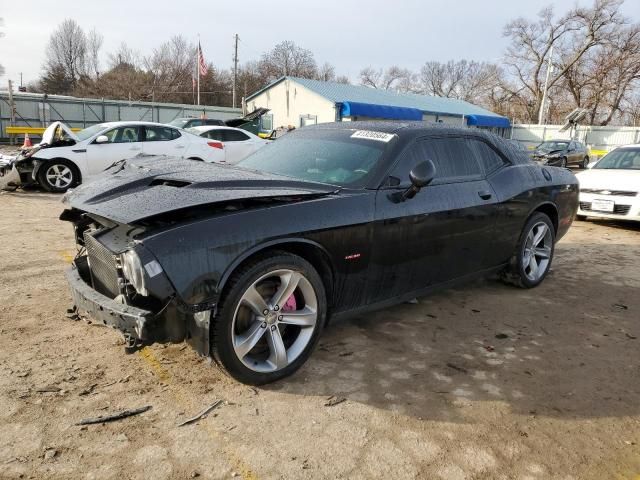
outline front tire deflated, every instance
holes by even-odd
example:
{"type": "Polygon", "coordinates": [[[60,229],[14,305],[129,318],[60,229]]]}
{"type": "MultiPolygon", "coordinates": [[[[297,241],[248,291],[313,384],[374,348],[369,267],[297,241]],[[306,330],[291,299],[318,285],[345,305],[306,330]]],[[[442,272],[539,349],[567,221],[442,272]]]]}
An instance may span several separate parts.
{"type": "Polygon", "coordinates": [[[211,329],[211,354],[215,362],[228,374],[237,380],[247,384],[258,385],[278,380],[294,373],[309,357],[317,343],[325,323],[327,307],[325,288],[319,275],[310,263],[298,256],[286,252],[276,251],[251,261],[239,269],[230,279],[211,329]]]}

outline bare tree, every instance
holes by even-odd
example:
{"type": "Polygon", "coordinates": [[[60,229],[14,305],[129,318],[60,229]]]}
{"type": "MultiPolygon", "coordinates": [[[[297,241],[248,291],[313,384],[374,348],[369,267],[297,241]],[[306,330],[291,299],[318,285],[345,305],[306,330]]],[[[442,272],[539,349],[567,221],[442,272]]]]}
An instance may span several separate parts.
{"type": "Polygon", "coordinates": [[[389,90],[395,90],[403,92],[409,92],[414,90],[415,76],[410,70],[393,65],[385,70],[381,69],[376,70],[370,66],[363,69],[360,73],[360,84],[378,89],[389,90]]]}
{"type": "Polygon", "coordinates": [[[350,84],[351,82],[348,76],[344,75],[340,75],[335,78],[336,83],[345,84],[350,84]]]}
{"type": "Polygon", "coordinates": [[[505,63],[513,78],[510,90],[520,96],[520,103],[525,107],[530,121],[536,121],[541,104],[546,72],[545,66],[552,49],[556,51],[553,57],[560,60],[554,62],[555,68],[549,79],[548,87],[553,88],[580,59],[593,48],[608,41],[625,20],[618,11],[623,0],[595,0],[593,6],[588,8],[576,7],[557,19],[551,7],[542,10],[535,21],[519,18],[507,24],[503,34],[511,40],[505,56],[505,63]]]}
{"type": "Polygon", "coordinates": [[[314,56],[311,51],[298,46],[292,41],[283,41],[275,46],[272,50],[262,55],[260,66],[264,77],[271,81],[283,76],[292,76],[306,78],[316,78],[318,70],[314,56]]]}
{"type": "Polygon", "coordinates": [[[419,91],[426,94],[450,98],[455,98],[471,102],[481,103],[500,85],[501,73],[497,65],[489,63],[463,60],[457,61],[452,60],[445,63],[430,61],[425,63],[421,70],[420,75],[419,91]]]}
{"type": "Polygon", "coordinates": [[[121,42],[116,51],[108,55],[108,65],[110,69],[112,69],[120,65],[125,64],[129,65],[135,68],[140,68],[142,62],[140,54],[129,46],[125,41],[121,42]]]}
{"type": "Polygon", "coordinates": [[[104,40],[103,35],[97,32],[94,27],[87,36],[87,64],[89,72],[96,78],[98,78],[100,74],[100,53],[104,40]]]}
{"type": "Polygon", "coordinates": [[[191,91],[196,62],[196,46],[190,43],[181,35],[177,35],[153,50],[152,54],[144,59],[145,68],[151,75],[153,79],[150,95],[154,101],[176,101],[181,94],[179,92],[191,91]]]}
{"type": "Polygon", "coordinates": [[[55,73],[58,77],[62,71],[66,79],[66,84],[70,87],[71,91],[63,91],[58,93],[70,93],[75,88],[81,76],[85,75],[87,71],[87,39],[85,33],[76,21],[71,19],[66,19],[61,23],[51,35],[49,41],[47,48],[47,62],[45,67],[46,75],[55,73]]]}
{"type": "Polygon", "coordinates": [[[321,66],[319,67],[316,75],[316,79],[323,81],[334,81],[336,77],[335,69],[332,65],[326,62],[321,66]]]}

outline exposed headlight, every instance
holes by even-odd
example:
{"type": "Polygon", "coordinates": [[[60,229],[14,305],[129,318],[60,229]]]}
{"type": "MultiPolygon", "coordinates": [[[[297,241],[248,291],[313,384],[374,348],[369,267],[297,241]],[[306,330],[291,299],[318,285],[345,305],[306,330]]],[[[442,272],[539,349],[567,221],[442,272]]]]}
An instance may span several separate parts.
{"type": "Polygon", "coordinates": [[[147,297],[148,293],[145,284],[144,275],[144,271],[139,257],[133,250],[129,250],[121,256],[124,276],[139,294],[147,297]]]}

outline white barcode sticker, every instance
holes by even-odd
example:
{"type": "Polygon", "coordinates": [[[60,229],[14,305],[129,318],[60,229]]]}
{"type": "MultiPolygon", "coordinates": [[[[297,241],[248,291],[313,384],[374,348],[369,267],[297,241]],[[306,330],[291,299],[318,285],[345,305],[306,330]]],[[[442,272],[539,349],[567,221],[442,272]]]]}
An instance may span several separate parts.
{"type": "Polygon", "coordinates": [[[382,132],[362,130],[361,131],[357,131],[352,134],[350,138],[356,138],[373,140],[387,143],[395,136],[393,134],[382,132]]]}

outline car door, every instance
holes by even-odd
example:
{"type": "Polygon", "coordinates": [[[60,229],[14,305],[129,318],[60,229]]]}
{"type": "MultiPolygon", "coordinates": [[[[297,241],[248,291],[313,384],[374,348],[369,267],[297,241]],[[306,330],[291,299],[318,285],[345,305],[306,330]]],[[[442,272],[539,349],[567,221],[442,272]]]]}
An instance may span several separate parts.
{"type": "Polygon", "coordinates": [[[143,150],[145,154],[154,155],[166,155],[179,157],[183,157],[186,146],[186,142],[183,135],[178,129],[166,126],[144,125],[142,129],[144,133],[143,150]]]}
{"type": "Polygon", "coordinates": [[[114,162],[124,159],[132,158],[143,152],[141,137],[140,126],[132,125],[123,125],[107,131],[100,135],[108,137],[108,141],[103,143],[96,143],[97,137],[87,145],[86,150],[87,167],[89,175],[94,175],[100,173],[114,162]]]}
{"type": "Polygon", "coordinates": [[[227,162],[227,147],[224,141],[225,137],[224,133],[224,129],[220,129],[216,128],[217,129],[212,129],[207,131],[200,136],[215,141],[221,142],[222,146],[220,150],[221,154],[218,158],[217,161],[227,162]]]}
{"type": "Polygon", "coordinates": [[[488,268],[494,260],[489,253],[493,229],[499,209],[495,196],[471,143],[472,139],[461,136],[432,136],[419,139],[406,149],[388,177],[387,185],[377,192],[371,274],[370,300],[398,296],[488,268]],[[437,175],[430,185],[421,189],[414,198],[403,201],[399,200],[399,194],[410,186],[409,173],[414,166],[427,159],[433,160],[437,175]]]}
{"type": "Polygon", "coordinates": [[[248,135],[238,130],[230,129],[219,129],[223,136],[223,141],[226,152],[226,162],[233,164],[238,163],[252,153],[255,149],[254,143],[248,135]]]}

